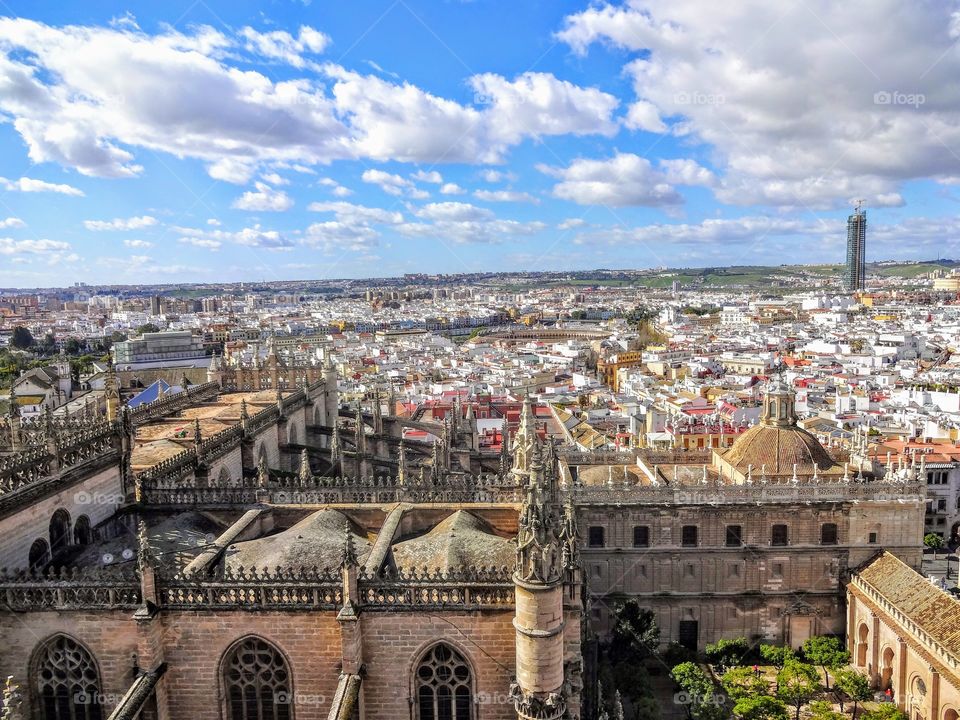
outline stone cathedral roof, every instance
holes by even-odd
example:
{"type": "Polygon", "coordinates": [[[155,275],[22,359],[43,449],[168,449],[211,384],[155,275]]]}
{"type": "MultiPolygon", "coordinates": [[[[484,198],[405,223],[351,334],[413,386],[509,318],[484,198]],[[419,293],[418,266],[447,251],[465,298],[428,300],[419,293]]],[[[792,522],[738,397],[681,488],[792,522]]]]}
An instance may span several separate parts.
{"type": "Polygon", "coordinates": [[[372,550],[372,545],[365,535],[361,534],[347,516],[337,510],[325,509],[311,514],[290,528],[269,536],[233,544],[226,549],[224,563],[233,570],[252,567],[274,569],[278,567],[283,569],[316,568],[330,570],[338,568],[342,559],[345,540],[345,527],[349,528],[358,560],[361,567],[372,550]]]}
{"type": "Polygon", "coordinates": [[[392,548],[396,567],[409,570],[413,568],[444,571],[457,570],[473,566],[493,567],[512,566],[515,560],[515,541],[496,535],[485,521],[466,511],[458,510],[423,535],[397,543],[392,548]]]}

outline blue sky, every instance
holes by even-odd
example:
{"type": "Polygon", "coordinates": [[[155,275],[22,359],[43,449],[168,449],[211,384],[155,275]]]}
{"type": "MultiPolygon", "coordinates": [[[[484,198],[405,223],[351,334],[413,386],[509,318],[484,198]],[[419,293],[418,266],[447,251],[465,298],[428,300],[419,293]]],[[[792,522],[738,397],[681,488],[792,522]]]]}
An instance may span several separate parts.
{"type": "Polygon", "coordinates": [[[960,19],[954,2],[816,1],[785,7],[749,0],[714,7],[691,0],[628,0],[618,3],[415,0],[341,2],[280,0],[269,2],[64,3],[0,1],[0,286],[90,283],[189,282],[383,276],[411,272],[570,269],[841,261],[845,217],[854,198],[867,200],[869,259],[960,257],[955,247],[960,177],[960,19]]]}

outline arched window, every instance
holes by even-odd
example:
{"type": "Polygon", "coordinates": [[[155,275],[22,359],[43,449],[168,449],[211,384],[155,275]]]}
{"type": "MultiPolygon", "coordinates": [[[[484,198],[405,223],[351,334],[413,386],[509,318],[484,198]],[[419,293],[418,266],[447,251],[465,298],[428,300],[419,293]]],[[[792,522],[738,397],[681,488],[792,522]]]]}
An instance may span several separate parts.
{"type": "Polygon", "coordinates": [[[45,539],[37,539],[32,544],[29,551],[28,562],[30,569],[42,569],[50,560],[49,547],[45,539]]]}
{"type": "Polygon", "coordinates": [[[299,441],[298,434],[298,429],[295,424],[291,424],[289,428],[288,435],[288,444],[292,445],[296,445],[299,441]]]}
{"type": "Polygon", "coordinates": [[[54,557],[62,550],[66,548],[70,545],[71,536],[70,525],[70,516],[68,512],[61,508],[54,512],[49,524],[49,535],[51,552],[54,557]]]}
{"type": "Polygon", "coordinates": [[[42,720],[102,720],[100,683],[96,665],[90,653],[76,641],[65,635],[56,635],[45,642],[36,652],[33,668],[34,686],[41,716],[42,720]]]}
{"type": "Polygon", "coordinates": [[[260,638],[249,637],[236,644],[224,660],[224,680],[230,720],[289,720],[293,716],[290,675],[285,659],[275,647],[260,638]]]}
{"type": "Polygon", "coordinates": [[[416,696],[418,707],[418,720],[472,720],[472,678],[470,669],[464,657],[447,645],[438,643],[425,654],[416,670],[416,696]]]}
{"type": "Polygon", "coordinates": [[[225,467],[221,467],[217,479],[217,485],[221,487],[227,487],[233,485],[229,470],[225,467]]]}
{"type": "Polygon", "coordinates": [[[74,525],[74,544],[84,546],[89,544],[92,539],[92,533],[89,518],[85,515],[80,515],[77,519],[74,525]]]}

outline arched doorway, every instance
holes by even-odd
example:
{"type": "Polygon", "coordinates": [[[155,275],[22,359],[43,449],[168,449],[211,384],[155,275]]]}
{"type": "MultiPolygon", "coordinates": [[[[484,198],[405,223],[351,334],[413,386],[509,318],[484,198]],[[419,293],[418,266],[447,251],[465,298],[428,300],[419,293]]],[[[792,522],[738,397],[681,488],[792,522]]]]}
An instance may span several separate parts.
{"type": "Polygon", "coordinates": [[[960,720],[960,716],[956,709],[950,708],[943,712],[942,716],[942,720],[960,720]]]}
{"type": "Polygon", "coordinates": [[[52,556],[56,557],[58,553],[67,548],[70,544],[71,540],[70,515],[66,510],[61,508],[56,511],[51,518],[49,525],[49,540],[52,556]]]}

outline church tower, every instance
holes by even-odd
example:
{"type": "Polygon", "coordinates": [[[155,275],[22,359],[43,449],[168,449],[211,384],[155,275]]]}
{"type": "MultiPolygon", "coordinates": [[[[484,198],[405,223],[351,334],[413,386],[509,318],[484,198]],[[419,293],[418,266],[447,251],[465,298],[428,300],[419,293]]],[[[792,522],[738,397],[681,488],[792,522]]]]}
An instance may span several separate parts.
{"type": "Polygon", "coordinates": [[[513,578],[516,598],[516,681],[510,689],[519,720],[559,720],[566,713],[566,699],[564,695],[564,561],[570,557],[565,549],[563,517],[556,491],[556,474],[551,467],[545,470],[539,441],[534,437],[527,446],[524,439],[524,421],[532,417],[527,399],[516,446],[520,446],[523,456],[517,458],[514,471],[528,478],[519,520],[516,562],[513,578]],[[525,470],[519,468],[521,461],[527,465],[525,470]]]}

